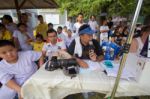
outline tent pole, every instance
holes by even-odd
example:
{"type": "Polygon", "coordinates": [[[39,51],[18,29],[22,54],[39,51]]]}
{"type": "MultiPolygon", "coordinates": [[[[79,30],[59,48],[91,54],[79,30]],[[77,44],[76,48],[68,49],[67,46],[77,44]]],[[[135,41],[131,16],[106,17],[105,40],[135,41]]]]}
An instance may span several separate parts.
{"type": "Polygon", "coordinates": [[[20,15],[21,15],[19,6],[18,1],[19,0],[14,0],[16,9],[17,14],[18,18],[18,22],[20,22],[20,15]]]}
{"type": "Polygon", "coordinates": [[[123,52],[123,56],[121,60],[118,72],[117,77],[115,81],[115,84],[110,97],[107,98],[110,99],[114,99],[115,95],[116,92],[119,84],[120,79],[122,72],[123,69],[126,61],[127,56],[130,46],[132,39],[134,34],[135,28],[139,14],[143,1],[144,0],[138,0],[138,2],[134,16],[130,30],[129,36],[127,40],[126,45],[130,45],[127,47],[129,47],[127,52],[126,50],[124,54],[123,52]]]}

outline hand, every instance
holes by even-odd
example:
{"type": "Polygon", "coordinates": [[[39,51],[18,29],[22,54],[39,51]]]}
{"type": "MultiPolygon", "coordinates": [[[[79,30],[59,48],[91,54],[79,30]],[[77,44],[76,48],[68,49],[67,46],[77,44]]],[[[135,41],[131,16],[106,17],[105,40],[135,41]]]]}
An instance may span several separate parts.
{"type": "Polygon", "coordinates": [[[77,58],[76,59],[78,64],[83,68],[88,68],[88,64],[82,60],[77,58]]]}
{"type": "Polygon", "coordinates": [[[89,56],[92,61],[96,61],[97,60],[97,56],[94,52],[94,50],[90,50],[92,51],[89,51],[89,56]]]}

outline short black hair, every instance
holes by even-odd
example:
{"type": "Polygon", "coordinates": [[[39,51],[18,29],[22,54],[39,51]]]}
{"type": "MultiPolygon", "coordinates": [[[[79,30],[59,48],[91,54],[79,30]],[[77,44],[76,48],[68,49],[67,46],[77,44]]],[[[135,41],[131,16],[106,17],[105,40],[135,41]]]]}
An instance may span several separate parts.
{"type": "Polygon", "coordinates": [[[47,36],[49,33],[55,33],[57,36],[57,32],[53,29],[49,29],[47,32],[47,36]]]}
{"type": "Polygon", "coordinates": [[[37,19],[42,18],[44,17],[41,15],[36,16],[39,18],[37,19]]]}
{"type": "Polygon", "coordinates": [[[57,29],[61,29],[62,31],[62,27],[60,26],[59,25],[57,29]]]}
{"type": "Polygon", "coordinates": [[[48,23],[48,27],[51,26],[53,27],[53,24],[52,23],[48,23]]]}
{"type": "Polygon", "coordinates": [[[90,27],[88,24],[84,24],[79,28],[78,33],[83,30],[90,27]]]}
{"type": "Polygon", "coordinates": [[[5,15],[2,17],[12,23],[13,21],[12,17],[9,15],[5,15]]]}
{"type": "Polygon", "coordinates": [[[0,40],[0,47],[9,46],[11,46],[15,48],[15,45],[13,41],[7,40],[0,40]]]}
{"type": "Polygon", "coordinates": [[[23,23],[18,23],[17,26],[18,28],[23,25],[23,26],[27,27],[27,25],[23,23]]]}

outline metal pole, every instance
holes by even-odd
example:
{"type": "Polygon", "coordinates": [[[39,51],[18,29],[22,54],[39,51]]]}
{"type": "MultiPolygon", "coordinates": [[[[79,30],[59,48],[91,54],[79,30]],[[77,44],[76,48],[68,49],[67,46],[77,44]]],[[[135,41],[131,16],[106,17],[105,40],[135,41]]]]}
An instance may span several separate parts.
{"type": "MultiPolygon", "coordinates": [[[[123,53],[123,56],[121,60],[118,72],[117,76],[113,90],[111,94],[111,97],[108,98],[113,99],[114,99],[115,95],[116,92],[119,84],[120,79],[122,72],[123,69],[126,61],[127,55],[129,53],[123,53]]],[[[143,1],[144,0],[139,0],[137,5],[134,17],[132,23],[130,30],[130,33],[126,43],[128,44],[132,44],[131,43],[134,33],[136,24],[139,14],[143,1]]]]}

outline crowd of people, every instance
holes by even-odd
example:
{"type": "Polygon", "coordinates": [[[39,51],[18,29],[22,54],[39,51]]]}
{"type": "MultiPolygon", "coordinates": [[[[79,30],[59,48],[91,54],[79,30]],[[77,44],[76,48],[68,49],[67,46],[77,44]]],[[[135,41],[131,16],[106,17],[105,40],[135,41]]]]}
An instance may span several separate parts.
{"type": "MultiPolygon", "coordinates": [[[[101,24],[97,24],[100,23],[96,21],[96,16],[92,15],[90,18],[88,23],[84,23],[84,15],[81,13],[78,14],[77,19],[75,23],[73,23],[70,17],[68,19],[64,27],[58,26],[57,30],[53,29],[53,24],[44,22],[43,16],[39,14],[37,18],[39,23],[33,30],[28,24],[28,16],[26,13],[22,13],[20,17],[20,23],[17,24],[13,22],[11,15],[4,15],[2,18],[2,23],[0,23],[0,56],[1,60],[0,65],[0,81],[2,85],[0,89],[0,99],[14,99],[18,95],[21,99],[21,87],[26,80],[38,69],[37,64],[39,67],[43,65],[43,63],[50,59],[51,59],[52,55],[58,51],[64,51],[68,53],[77,60],[78,64],[83,68],[88,68],[88,64],[82,60],[87,59],[94,61],[100,62],[100,61],[104,60],[105,52],[103,48],[103,42],[111,42],[120,47],[119,51],[115,57],[121,56],[121,50],[126,42],[129,32],[129,26],[125,24],[120,24],[117,26],[113,23],[112,18],[107,19],[103,19],[101,24]]],[[[146,39],[150,33],[150,26],[137,25],[135,33],[135,37],[132,42],[130,49],[130,53],[131,52],[139,53],[143,47],[144,43],[146,39]]]]}

